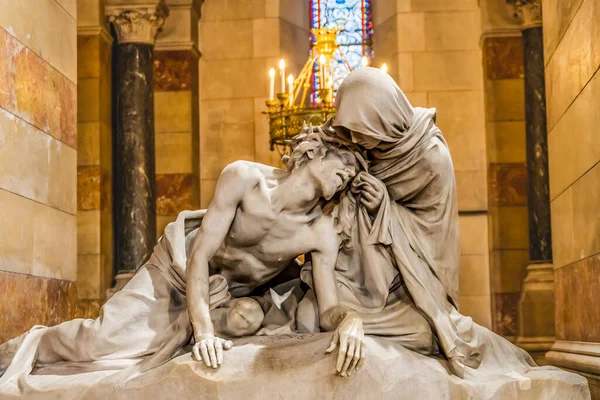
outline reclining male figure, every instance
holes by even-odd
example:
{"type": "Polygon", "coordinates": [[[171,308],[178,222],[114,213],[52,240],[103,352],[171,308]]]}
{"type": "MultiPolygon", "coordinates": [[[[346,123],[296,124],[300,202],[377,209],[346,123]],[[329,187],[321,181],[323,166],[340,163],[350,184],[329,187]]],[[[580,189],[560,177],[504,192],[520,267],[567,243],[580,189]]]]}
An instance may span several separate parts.
{"type": "MultiPolygon", "coordinates": [[[[192,333],[195,340],[193,351],[195,358],[215,368],[223,362],[223,350],[232,346],[230,342],[214,335],[225,327],[236,336],[252,334],[256,331],[256,321],[252,320],[254,300],[245,298],[257,287],[268,283],[300,255],[310,253],[313,261],[313,284],[317,298],[319,321],[325,331],[337,330],[328,352],[332,352],[339,343],[340,349],[337,359],[337,370],[343,375],[360,365],[365,353],[362,321],[357,314],[340,306],[334,275],[340,240],[330,216],[323,215],[318,203],[321,198],[328,200],[337,192],[343,189],[357,173],[359,162],[354,152],[322,140],[323,136],[315,133],[295,146],[287,171],[251,162],[239,161],[226,166],[219,179],[213,201],[206,211],[182,212],[176,221],[168,226],[149,260],[124,287],[105,303],[96,319],[74,319],[49,328],[38,327],[0,346],[0,377],[12,363],[45,365],[63,361],[82,363],[100,361],[149,360],[148,365],[158,365],[180,351],[192,333]],[[14,358],[23,342],[31,346],[32,340],[36,341],[35,359],[14,358]],[[231,307],[227,313],[214,312],[225,305],[231,307]],[[211,310],[216,319],[213,326],[211,310]],[[31,341],[23,339],[31,334],[31,341]]],[[[254,315],[260,319],[263,315],[259,310],[254,315]]]]}
{"type": "MultiPolygon", "coordinates": [[[[215,194],[194,240],[187,264],[187,302],[195,340],[193,351],[196,358],[215,368],[223,361],[223,350],[231,346],[230,342],[216,336],[209,310],[209,276],[217,272],[226,278],[231,295],[236,298],[249,295],[254,288],[269,281],[284,269],[298,255],[308,253],[312,255],[314,284],[319,308],[320,327],[328,331],[337,329],[340,347],[336,369],[344,376],[353,368],[359,368],[365,352],[362,322],[355,313],[339,306],[334,273],[340,242],[331,217],[322,214],[317,204],[320,198],[331,199],[334,194],[343,189],[356,174],[359,166],[358,160],[353,152],[322,141],[316,134],[297,145],[291,156],[289,172],[256,163],[241,161],[231,164],[224,169],[218,181],[215,194]]],[[[333,342],[328,351],[332,351],[338,343],[333,342]]]]}

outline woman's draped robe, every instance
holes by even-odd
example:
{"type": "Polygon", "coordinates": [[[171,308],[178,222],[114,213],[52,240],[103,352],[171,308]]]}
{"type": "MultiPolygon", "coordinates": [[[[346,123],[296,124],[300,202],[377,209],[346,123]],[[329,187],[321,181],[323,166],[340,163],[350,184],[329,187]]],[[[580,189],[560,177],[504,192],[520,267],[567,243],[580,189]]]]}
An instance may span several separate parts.
{"type": "Polygon", "coordinates": [[[389,251],[410,297],[432,326],[442,351],[449,360],[454,372],[459,375],[463,374],[464,365],[475,368],[481,363],[481,347],[472,319],[458,313],[459,236],[456,185],[450,153],[441,132],[435,125],[435,109],[414,108],[390,76],[376,68],[362,68],[351,73],[343,82],[336,97],[337,115],[333,125],[337,134],[350,142],[350,130],[380,142],[370,153],[371,165],[369,173],[383,182],[388,190],[373,222],[363,206],[359,206],[356,217],[360,240],[358,244],[366,277],[366,295],[358,294],[360,301],[373,309],[384,306],[393,273],[389,265],[383,273],[372,260],[380,258],[383,251],[389,251]]]}

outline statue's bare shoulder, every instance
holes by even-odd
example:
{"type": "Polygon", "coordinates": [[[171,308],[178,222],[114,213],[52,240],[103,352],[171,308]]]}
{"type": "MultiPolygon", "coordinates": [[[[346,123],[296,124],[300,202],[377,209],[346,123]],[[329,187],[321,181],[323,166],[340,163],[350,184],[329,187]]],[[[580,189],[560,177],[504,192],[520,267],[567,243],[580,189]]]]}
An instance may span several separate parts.
{"type": "Polygon", "coordinates": [[[219,186],[222,188],[226,188],[235,185],[238,189],[242,188],[246,189],[254,187],[258,184],[266,179],[276,179],[278,175],[286,174],[286,172],[278,168],[254,162],[242,160],[238,160],[227,165],[223,170],[219,178],[219,186]]]}

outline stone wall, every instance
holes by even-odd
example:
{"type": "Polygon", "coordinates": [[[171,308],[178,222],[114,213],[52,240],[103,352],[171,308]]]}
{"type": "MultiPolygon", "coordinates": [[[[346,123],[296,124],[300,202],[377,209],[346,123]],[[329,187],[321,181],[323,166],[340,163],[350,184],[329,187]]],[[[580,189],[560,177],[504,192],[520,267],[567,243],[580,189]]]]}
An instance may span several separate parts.
{"type": "Polygon", "coordinates": [[[266,110],[265,102],[268,96],[268,71],[270,67],[276,67],[281,57],[287,61],[286,73],[297,75],[308,56],[309,46],[309,1],[288,0],[207,0],[203,3],[200,25],[200,49],[202,53],[200,66],[200,207],[206,208],[212,198],[217,180],[221,171],[228,163],[240,159],[278,166],[280,156],[269,149],[268,122],[262,112],[266,110]]]}
{"type": "Polygon", "coordinates": [[[600,118],[598,107],[600,100],[600,45],[600,0],[543,0],[543,22],[547,101],[551,212],[556,293],[556,343],[547,357],[551,362],[583,373],[589,378],[593,397],[600,399],[600,309],[597,305],[600,288],[600,171],[600,142],[597,134],[600,118]]]}
{"type": "Polygon", "coordinates": [[[198,20],[201,9],[200,0],[167,0],[169,15],[163,28],[158,35],[154,55],[155,156],[156,162],[156,193],[157,237],[162,236],[165,226],[176,218],[177,214],[184,210],[200,208],[199,194],[199,175],[200,171],[199,148],[199,79],[198,20]]]}
{"type": "Polygon", "coordinates": [[[0,253],[0,343],[25,331],[35,324],[53,325],[74,315],[76,303],[77,253],[77,113],[77,38],[76,23],[77,9],[75,0],[0,0],[0,124],[0,253]]]}
{"type": "Polygon", "coordinates": [[[105,26],[104,6],[100,0],[78,0],[77,40],[78,118],[77,196],[78,202],[77,224],[78,244],[77,250],[78,270],[77,278],[78,296],[78,317],[95,317],[106,296],[106,290],[111,287],[113,276],[113,239],[112,186],[112,69],[111,61],[112,51],[112,38],[105,26]]]}
{"type": "Polygon", "coordinates": [[[486,177],[487,173],[485,111],[484,107],[482,57],[479,41],[481,34],[481,15],[477,0],[404,0],[394,1],[381,0],[373,2],[375,67],[386,62],[390,74],[395,79],[414,106],[437,107],[437,123],[448,142],[453,159],[457,182],[461,240],[460,305],[462,313],[472,316],[476,322],[487,327],[492,325],[488,247],[488,202],[486,177]]]}
{"type": "Polygon", "coordinates": [[[486,114],[487,160],[488,178],[490,249],[490,271],[493,315],[492,326],[495,332],[511,340],[515,340],[519,333],[518,305],[526,268],[529,262],[529,250],[527,200],[527,186],[523,58],[523,42],[520,24],[512,16],[513,10],[503,2],[488,0],[481,3],[483,32],[481,43],[483,54],[486,114]]]}

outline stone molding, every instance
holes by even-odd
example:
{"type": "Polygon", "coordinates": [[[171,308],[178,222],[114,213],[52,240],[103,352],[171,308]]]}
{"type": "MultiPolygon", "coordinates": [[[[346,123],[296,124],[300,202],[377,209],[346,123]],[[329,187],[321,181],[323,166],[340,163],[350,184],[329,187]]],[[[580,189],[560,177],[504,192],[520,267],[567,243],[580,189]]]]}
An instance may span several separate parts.
{"type": "Polygon", "coordinates": [[[538,27],[542,27],[542,0],[507,0],[507,3],[512,6],[514,18],[520,20],[523,29],[538,27]]]}
{"type": "Polygon", "coordinates": [[[177,8],[191,9],[200,17],[201,11],[201,7],[205,0],[166,0],[166,4],[168,5],[169,9],[173,10],[177,8]]]}
{"type": "Polygon", "coordinates": [[[521,38],[522,36],[521,28],[501,28],[499,29],[494,29],[483,31],[480,37],[479,45],[483,48],[486,39],[500,38],[511,37],[517,37],[521,38]]]}
{"type": "Polygon", "coordinates": [[[82,26],[77,28],[77,36],[99,36],[103,39],[110,44],[113,42],[113,38],[105,27],[99,26],[82,26]]]}
{"type": "Polygon", "coordinates": [[[551,349],[552,346],[555,342],[555,336],[539,336],[537,337],[517,337],[513,344],[515,344],[528,352],[533,353],[546,352],[551,349]]]}
{"type": "Polygon", "coordinates": [[[554,290],[554,267],[552,263],[538,263],[534,264],[530,264],[527,268],[527,275],[524,281],[524,289],[539,290],[554,290]]]}
{"type": "Polygon", "coordinates": [[[200,18],[201,10],[201,5],[204,0],[166,0],[170,13],[169,18],[157,37],[155,45],[155,50],[162,51],[190,51],[199,57],[200,53],[198,46],[198,22],[200,18]]]}
{"type": "Polygon", "coordinates": [[[200,58],[202,54],[197,47],[196,43],[192,42],[180,42],[176,43],[160,42],[155,45],[155,51],[188,51],[192,54],[197,58],[200,58]]]}
{"type": "Polygon", "coordinates": [[[551,364],[577,371],[581,371],[596,375],[600,375],[600,343],[557,340],[552,347],[550,351],[546,354],[546,358],[551,364]]]}
{"type": "Polygon", "coordinates": [[[157,34],[164,24],[169,14],[169,10],[164,0],[160,0],[157,4],[149,6],[138,6],[116,5],[118,6],[107,5],[105,10],[108,22],[114,27],[117,43],[137,43],[154,45],[157,34]]]}

